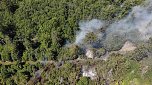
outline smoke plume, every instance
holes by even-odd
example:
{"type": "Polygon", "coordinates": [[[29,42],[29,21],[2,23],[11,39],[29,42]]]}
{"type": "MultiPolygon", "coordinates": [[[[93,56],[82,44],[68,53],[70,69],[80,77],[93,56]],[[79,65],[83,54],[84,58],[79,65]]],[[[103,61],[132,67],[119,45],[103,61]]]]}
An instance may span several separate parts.
{"type": "MultiPolygon", "coordinates": [[[[99,44],[102,44],[106,46],[120,45],[121,44],[125,42],[123,41],[129,40],[135,42],[145,41],[149,40],[150,37],[152,37],[152,0],[148,0],[150,1],[146,1],[146,3],[141,5],[142,6],[137,6],[133,7],[131,12],[124,18],[111,24],[107,27],[105,32],[106,36],[106,38],[99,44]],[[116,44],[111,44],[114,43],[116,44]]],[[[105,26],[106,22],[105,24],[106,21],[99,20],[95,19],[92,19],[94,20],[83,22],[79,22],[80,30],[76,37],[76,41],[75,42],[76,44],[83,43],[83,39],[84,39],[86,34],[90,32],[96,32],[96,30],[100,29],[105,26]]],[[[104,37],[99,37],[99,39],[102,39],[104,37]]]]}
{"type": "Polygon", "coordinates": [[[82,44],[83,42],[84,37],[85,39],[86,34],[91,32],[95,32],[102,28],[104,25],[104,21],[102,21],[97,19],[93,19],[89,21],[83,21],[79,23],[79,26],[80,30],[77,34],[75,43],[78,44],[82,44]]]}
{"type": "Polygon", "coordinates": [[[152,2],[151,0],[150,3],[146,6],[137,6],[133,7],[132,12],[130,12],[128,16],[125,18],[117,22],[116,22],[109,27],[106,32],[107,32],[108,35],[118,34],[117,35],[125,37],[125,39],[135,41],[141,41],[139,40],[147,41],[152,35],[152,28],[151,30],[152,24],[152,10],[149,9],[152,7],[151,1],[152,2]]]}

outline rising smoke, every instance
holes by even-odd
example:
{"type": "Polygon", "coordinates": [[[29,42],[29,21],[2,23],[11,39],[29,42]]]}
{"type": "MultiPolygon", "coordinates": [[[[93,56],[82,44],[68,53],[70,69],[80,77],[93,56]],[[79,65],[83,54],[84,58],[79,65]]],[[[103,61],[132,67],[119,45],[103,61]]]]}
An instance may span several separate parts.
{"type": "Polygon", "coordinates": [[[137,6],[133,8],[131,13],[125,18],[117,22],[116,22],[110,26],[107,30],[107,34],[115,34],[123,36],[127,39],[134,41],[137,40],[143,40],[145,41],[149,39],[152,35],[152,28],[151,30],[152,24],[152,10],[149,10],[149,9],[152,5],[152,4],[150,4],[144,7],[145,6],[137,6]]]}
{"type": "MultiPolygon", "coordinates": [[[[121,44],[125,42],[123,41],[129,40],[133,42],[147,41],[151,36],[152,38],[152,0],[149,0],[148,2],[147,0],[145,4],[141,6],[137,6],[133,7],[131,13],[130,11],[129,15],[124,18],[109,25],[106,29],[105,34],[106,32],[106,38],[99,44],[102,44],[106,46],[112,46],[114,45],[110,43],[113,43],[115,40],[115,43],[119,45],[119,43],[121,44]]],[[[79,45],[81,43],[83,43],[83,39],[84,39],[87,33],[92,32],[96,32],[96,30],[100,29],[106,25],[105,21],[96,19],[93,19],[93,20],[79,23],[80,29],[79,33],[77,34],[75,43],[79,45]]],[[[100,39],[104,38],[102,37],[98,38],[100,39]]]]}
{"type": "Polygon", "coordinates": [[[96,32],[102,28],[104,27],[105,23],[105,22],[97,19],[93,19],[89,21],[83,21],[79,23],[79,26],[80,30],[77,34],[75,43],[78,44],[82,44],[83,42],[83,40],[87,34],[88,33],[92,32],[96,32]]]}

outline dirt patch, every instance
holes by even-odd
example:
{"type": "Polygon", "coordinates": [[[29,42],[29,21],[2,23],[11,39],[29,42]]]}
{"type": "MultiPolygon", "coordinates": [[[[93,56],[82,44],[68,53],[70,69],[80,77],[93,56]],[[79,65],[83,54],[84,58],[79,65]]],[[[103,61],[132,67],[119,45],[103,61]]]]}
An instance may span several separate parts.
{"type": "Polygon", "coordinates": [[[124,45],[119,51],[122,52],[126,52],[135,50],[137,48],[136,45],[129,41],[126,41],[124,45]]]}

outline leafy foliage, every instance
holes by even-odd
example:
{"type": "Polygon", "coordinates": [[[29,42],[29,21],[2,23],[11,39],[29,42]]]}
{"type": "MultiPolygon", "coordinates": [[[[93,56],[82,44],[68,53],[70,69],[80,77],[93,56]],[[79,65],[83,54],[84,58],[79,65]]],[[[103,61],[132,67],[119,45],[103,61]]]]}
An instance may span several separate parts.
{"type": "MultiPolygon", "coordinates": [[[[119,82],[121,81],[126,82],[131,81],[137,79],[142,80],[140,73],[141,65],[139,62],[148,57],[152,49],[151,40],[143,46],[139,47],[133,53],[126,57],[126,56],[118,54],[114,54],[106,61],[91,60],[83,59],[77,60],[77,58],[81,56],[85,56],[81,51],[82,49],[75,45],[68,45],[68,47],[66,42],[73,43],[75,39],[75,33],[79,30],[78,23],[81,20],[89,20],[95,18],[106,20],[113,21],[120,19],[124,17],[128,14],[132,7],[142,3],[143,0],[81,0],[0,0],[0,70],[0,85],[23,85],[27,84],[32,85],[36,84],[57,85],[95,85],[106,84],[107,81],[114,82],[114,81],[119,82]],[[98,74],[98,79],[93,81],[89,78],[82,76],[82,67],[84,64],[93,65],[95,66],[98,74]],[[106,80],[110,78],[112,80],[106,80]],[[111,71],[112,77],[110,74],[111,71]]],[[[107,41],[107,45],[105,45],[108,49],[101,48],[95,49],[97,56],[101,56],[105,54],[107,50],[118,50],[123,42],[117,43],[122,40],[119,37],[117,40],[113,40],[113,45],[112,43],[110,47],[108,44],[108,39],[107,41]]],[[[96,41],[96,37],[93,33],[89,33],[86,37],[85,42],[90,43],[96,41]]],[[[147,82],[151,82],[151,67],[143,76],[143,78],[147,79],[147,82]]]]}

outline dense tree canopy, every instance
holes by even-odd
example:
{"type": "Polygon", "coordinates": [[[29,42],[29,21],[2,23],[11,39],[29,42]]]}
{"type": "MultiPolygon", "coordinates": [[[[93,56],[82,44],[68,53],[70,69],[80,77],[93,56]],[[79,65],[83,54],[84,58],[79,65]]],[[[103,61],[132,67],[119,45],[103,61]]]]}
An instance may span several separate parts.
{"type": "MultiPolygon", "coordinates": [[[[84,20],[88,20],[96,18],[104,20],[111,22],[118,20],[126,16],[130,11],[132,7],[141,4],[142,0],[0,0],[0,85],[23,85],[27,84],[32,85],[36,84],[41,85],[41,84],[50,85],[62,85],[94,85],[106,84],[109,72],[111,69],[113,77],[111,77],[111,82],[117,83],[121,81],[124,82],[131,81],[135,78],[140,79],[139,73],[141,64],[139,62],[148,57],[148,56],[152,49],[151,40],[143,46],[139,46],[135,51],[127,55],[114,54],[110,56],[108,61],[89,60],[89,59],[76,60],[76,59],[86,55],[80,50],[84,50],[76,45],[65,46],[70,43],[74,43],[75,39],[76,33],[79,29],[78,25],[79,21],[84,20]],[[82,76],[82,66],[85,64],[96,65],[99,76],[94,82],[90,78],[82,76]],[[134,71],[134,73],[131,72],[134,71]]],[[[96,36],[92,33],[90,33],[85,40],[87,44],[96,40],[96,36]]],[[[102,48],[98,48],[96,53],[99,57],[106,54],[106,49],[102,48]]],[[[147,78],[147,83],[151,82],[149,74],[151,74],[151,67],[144,76],[147,78]]],[[[110,50],[121,48],[116,45],[111,46],[107,49],[110,50]]]]}

